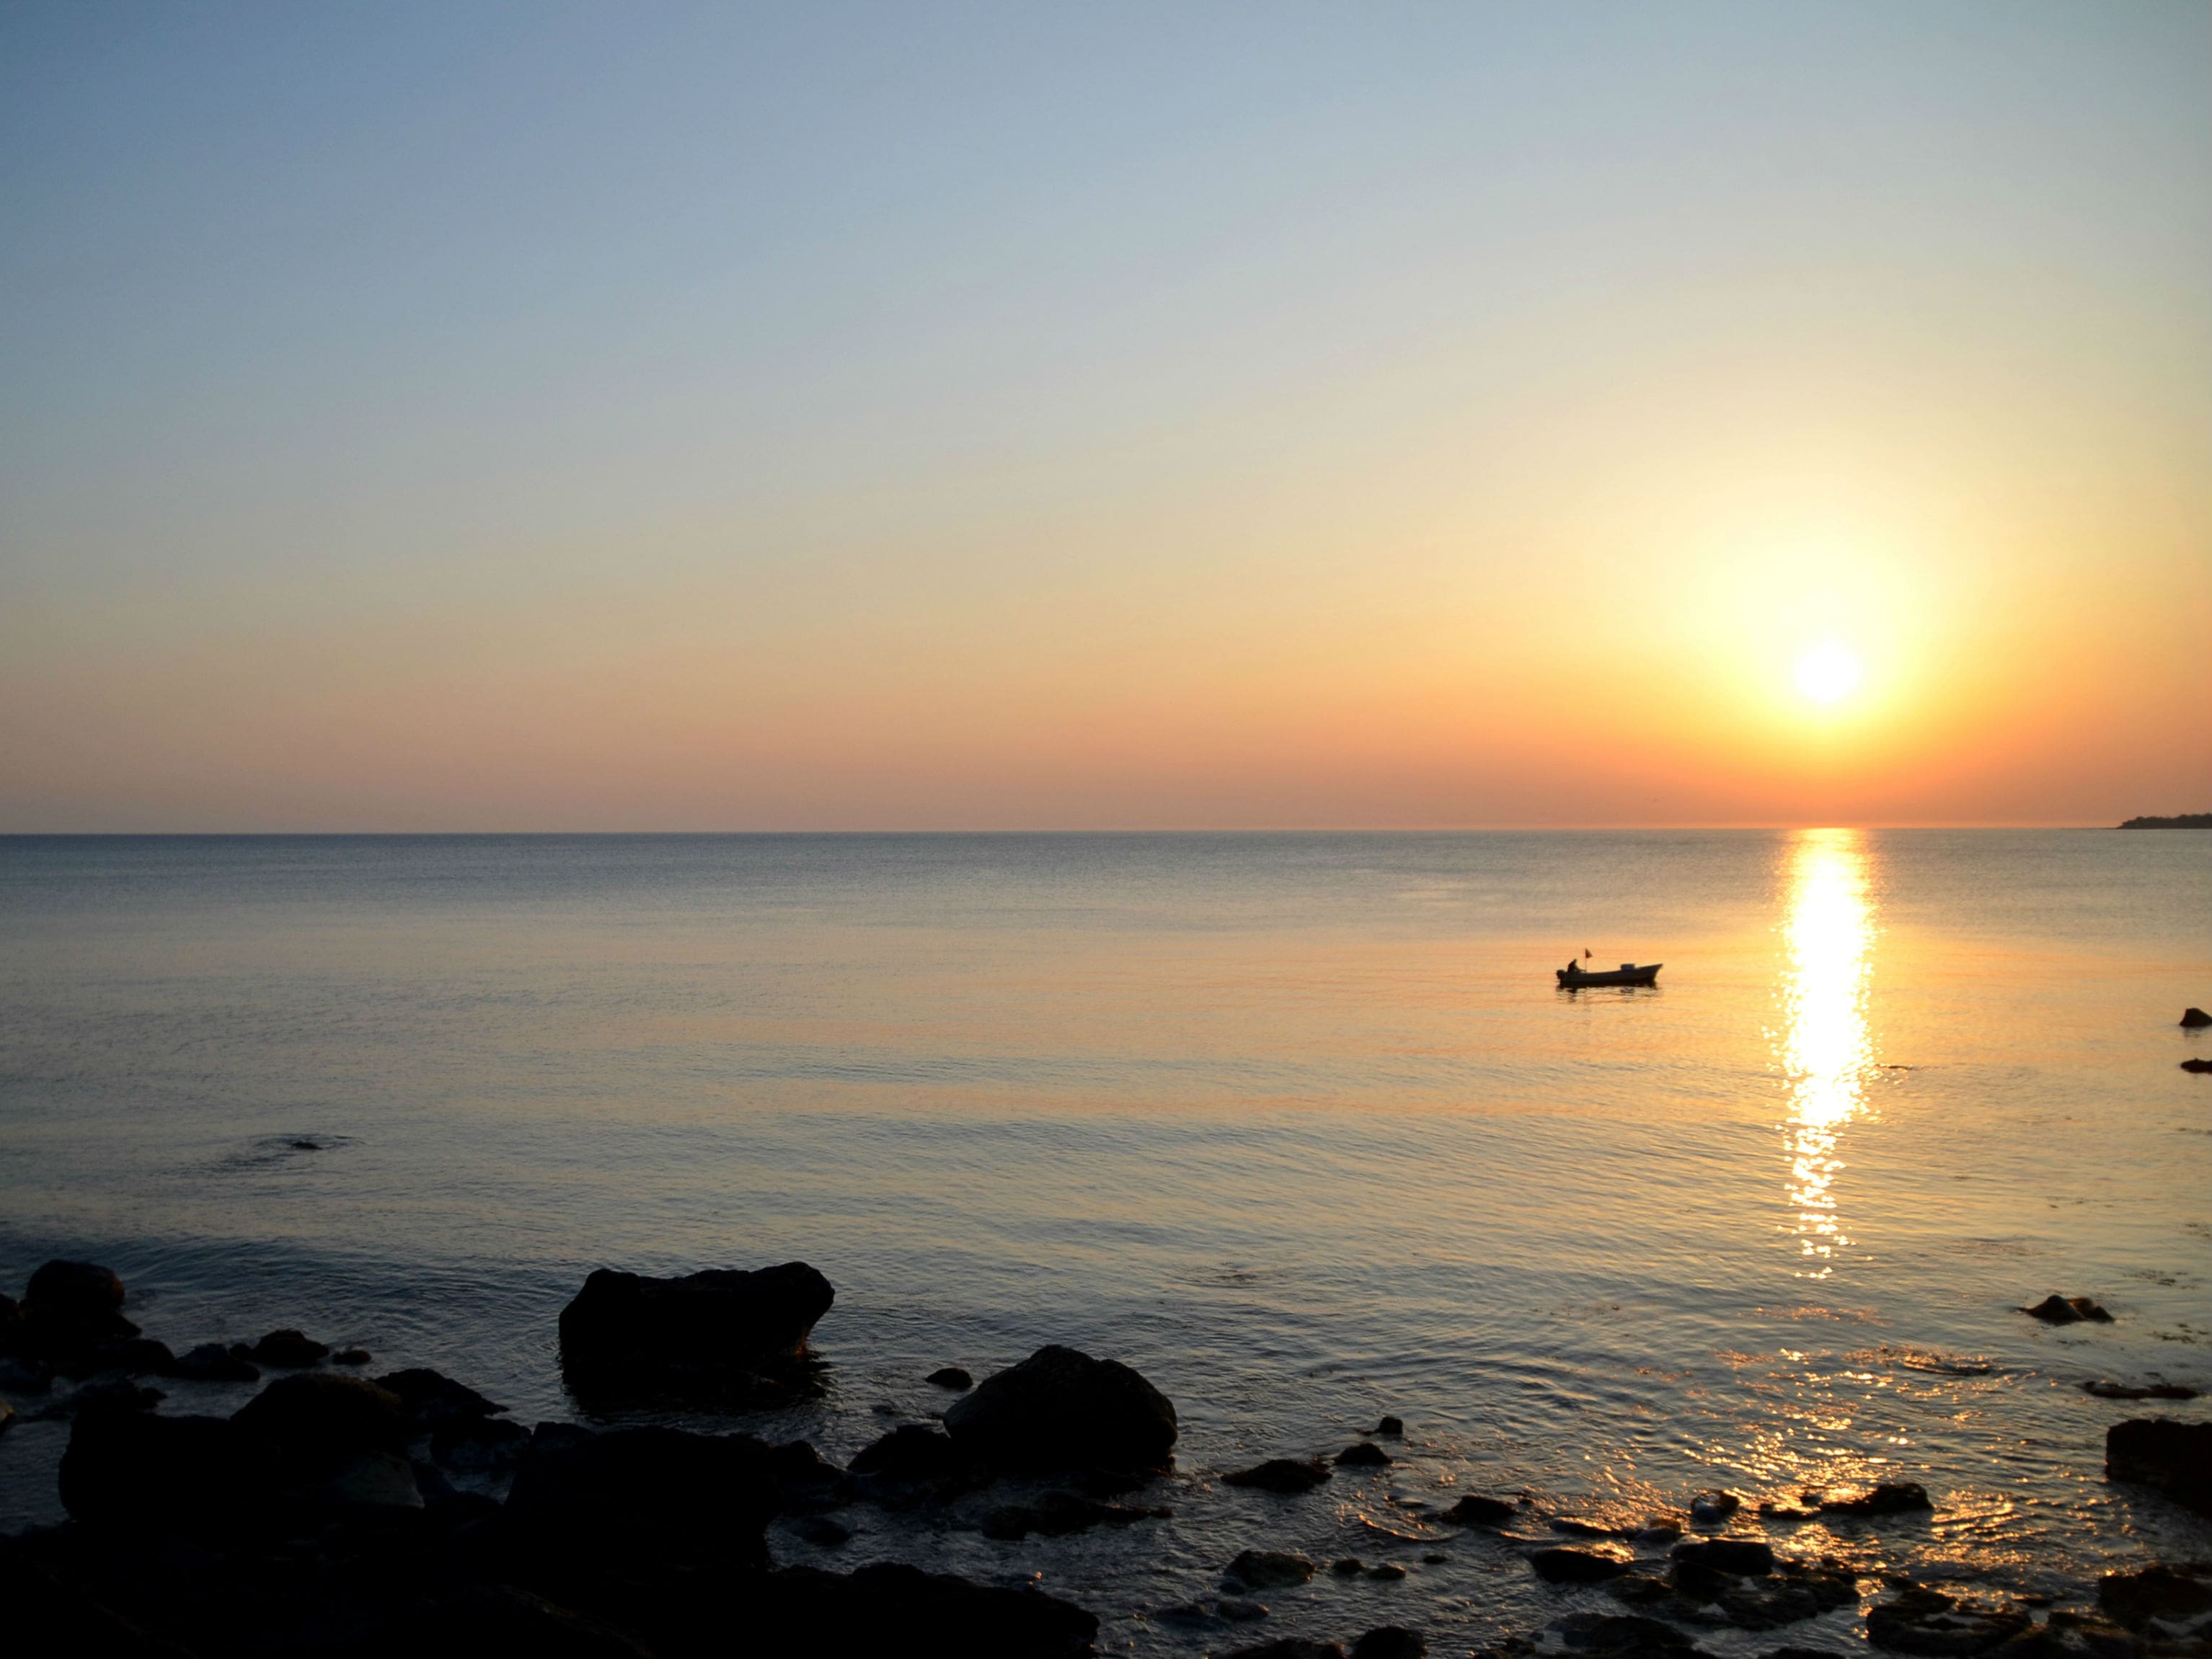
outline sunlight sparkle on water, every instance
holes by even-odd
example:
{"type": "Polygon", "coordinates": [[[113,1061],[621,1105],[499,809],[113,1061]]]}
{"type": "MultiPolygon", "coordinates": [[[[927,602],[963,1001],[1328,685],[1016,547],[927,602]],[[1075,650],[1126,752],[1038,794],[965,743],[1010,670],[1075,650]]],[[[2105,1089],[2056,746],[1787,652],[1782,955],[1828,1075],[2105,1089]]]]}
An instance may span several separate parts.
{"type": "Polygon", "coordinates": [[[1866,1006],[1875,922],[1869,892],[1869,854],[1857,831],[1829,830],[1804,831],[1790,854],[1788,909],[1784,928],[1790,957],[1784,994],[1786,1018],[1778,1059],[1789,1081],[1792,1113],[1788,1130],[1790,1201],[1797,1211],[1796,1224],[1808,1277],[1826,1277],[1836,1250],[1850,1242],[1840,1231],[1834,1187],[1844,1164],[1838,1155],[1840,1132],[1860,1109],[1872,1049],[1866,1006]]]}

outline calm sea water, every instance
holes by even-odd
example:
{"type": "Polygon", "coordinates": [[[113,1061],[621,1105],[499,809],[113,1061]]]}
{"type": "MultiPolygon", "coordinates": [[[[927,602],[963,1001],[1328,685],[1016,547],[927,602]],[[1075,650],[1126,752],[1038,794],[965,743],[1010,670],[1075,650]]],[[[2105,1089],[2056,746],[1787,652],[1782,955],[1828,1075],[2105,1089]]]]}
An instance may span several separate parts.
{"type": "MultiPolygon", "coordinates": [[[[2212,1042],[2174,1026],[2185,1003],[2212,1004],[2212,836],[2166,833],[1935,831],[1376,836],[0,839],[0,1284],[61,1253],[115,1264],[149,1332],[179,1346],[286,1325],[455,1373],[533,1417],[575,1416],[556,1372],[554,1318],[587,1270],[814,1262],[839,1291],[816,1341],[836,1370],[827,1401],[742,1426],[810,1437],[838,1457],[945,1401],[919,1379],[947,1362],[985,1372],[1054,1340],[1133,1363],[1175,1399],[1186,1425],[1170,1521],[1106,1535],[994,1544],[965,1516],[921,1525],[872,1521],[835,1558],[778,1534],[784,1559],[917,1559],[1000,1582],[1031,1577],[1101,1611],[1108,1647],[1164,1654],[1218,1644],[1154,1615],[1207,1589],[1247,1546],[1408,1559],[1413,1577],[1278,1593],[1269,1633],[1341,1636],[1389,1618],[1477,1642],[1578,1604],[1534,1583],[1510,1540],[1459,1536],[1437,1565],[1375,1540],[1461,1490],[1525,1490],[1562,1509],[1639,1516],[1719,1485],[1759,1498],[1878,1477],[1920,1480],[1938,1500],[1933,1519],[1774,1527],[1786,1549],[2067,1595],[2113,1562],[2212,1554],[2212,1527],[2102,1480],[2105,1427],[2144,1409],[2085,1395],[2087,1379],[2212,1385],[2212,1085],[2176,1065],[2212,1042]],[[1398,1464],[1296,1501],[1219,1487],[1218,1473],[1264,1455],[1333,1450],[1386,1410],[1409,1425],[1398,1464]],[[1560,994],[1550,970],[1587,945],[1600,963],[1664,960],[1659,990],[1560,994]],[[2014,1311],[2051,1291],[2095,1295],[2117,1322],[2051,1331],[2014,1311]]],[[[0,1527],[49,1518],[64,1425],[26,1421],[0,1441],[0,1527]]],[[[1786,1638],[1846,1647],[1848,1613],[1786,1638]]],[[[222,1392],[173,1384],[172,1410],[224,1405],[222,1392]]],[[[1720,1633],[1707,1647],[1752,1653],[1784,1638],[1720,1633]]]]}

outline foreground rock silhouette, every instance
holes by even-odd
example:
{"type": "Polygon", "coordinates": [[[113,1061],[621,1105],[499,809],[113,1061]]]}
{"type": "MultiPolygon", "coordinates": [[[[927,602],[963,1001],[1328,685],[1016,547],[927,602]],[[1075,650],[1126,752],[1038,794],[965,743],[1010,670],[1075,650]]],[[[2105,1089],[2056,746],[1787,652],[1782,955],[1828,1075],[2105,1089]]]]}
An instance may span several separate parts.
{"type": "Polygon", "coordinates": [[[986,1379],[948,1409],[943,1420],[957,1449],[985,1467],[1021,1472],[1085,1471],[1121,1477],[1156,1472],[1170,1468],[1179,1427],[1173,1406],[1161,1392],[1127,1365],[1055,1345],[1041,1348],[1023,1362],[986,1379]]]}

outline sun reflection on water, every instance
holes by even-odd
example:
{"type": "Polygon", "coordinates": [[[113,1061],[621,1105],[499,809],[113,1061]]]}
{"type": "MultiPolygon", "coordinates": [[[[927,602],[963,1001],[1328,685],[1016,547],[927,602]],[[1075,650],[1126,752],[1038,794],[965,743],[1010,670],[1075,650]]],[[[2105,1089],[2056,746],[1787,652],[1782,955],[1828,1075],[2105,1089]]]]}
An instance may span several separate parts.
{"type": "Polygon", "coordinates": [[[1850,1243],[1842,1231],[1834,1188],[1844,1164],[1838,1155],[1841,1131],[1860,1110],[1873,1060],[1867,1004],[1875,927],[1867,845],[1857,830],[1820,830],[1802,832],[1790,854],[1787,913],[1783,927],[1790,959],[1783,994],[1786,1023],[1778,1048],[1791,1098],[1787,1135],[1790,1166],[1789,1192],[1806,1278],[1827,1278],[1837,1251],[1850,1243]]]}

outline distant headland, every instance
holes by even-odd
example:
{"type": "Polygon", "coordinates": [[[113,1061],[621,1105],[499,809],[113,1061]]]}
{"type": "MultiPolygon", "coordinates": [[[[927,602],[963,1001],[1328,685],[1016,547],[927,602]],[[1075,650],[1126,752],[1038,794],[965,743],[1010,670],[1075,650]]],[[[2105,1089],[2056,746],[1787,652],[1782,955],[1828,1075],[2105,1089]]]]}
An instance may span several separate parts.
{"type": "Polygon", "coordinates": [[[2162,829],[2182,828],[2212,829],[2212,812],[2201,812],[2167,817],[2146,816],[2131,818],[2117,826],[2121,829],[2162,829]]]}

